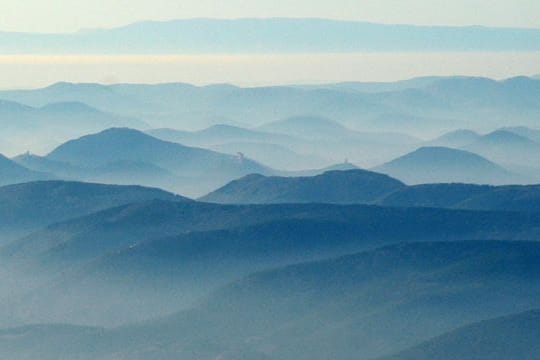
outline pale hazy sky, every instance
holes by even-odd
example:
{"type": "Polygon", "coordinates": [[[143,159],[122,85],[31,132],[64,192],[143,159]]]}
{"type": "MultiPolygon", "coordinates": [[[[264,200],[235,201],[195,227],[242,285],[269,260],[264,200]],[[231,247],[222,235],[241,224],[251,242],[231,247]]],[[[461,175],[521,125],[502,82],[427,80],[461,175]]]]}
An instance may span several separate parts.
{"type": "Polygon", "coordinates": [[[227,18],[250,17],[318,17],[359,20],[376,22],[439,25],[476,25],[522,27],[540,27],[540,0],[330,0],[150,0],[0,0],[0,31],[45,32],[72,32],[84,28],[112,27],[143,20],[164,20],[176,18],[209,17],[227,18]]]}

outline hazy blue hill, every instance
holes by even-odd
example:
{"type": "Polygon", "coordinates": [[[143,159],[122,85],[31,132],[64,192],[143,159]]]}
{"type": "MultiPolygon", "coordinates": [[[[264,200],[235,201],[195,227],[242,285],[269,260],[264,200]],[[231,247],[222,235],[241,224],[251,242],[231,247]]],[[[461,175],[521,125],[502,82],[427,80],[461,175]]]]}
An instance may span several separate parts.
{"type": "Polygon", "coordinates": [[[77,167],[65,162],[51,160],[47,158],[29,153],[25,153],[12,158],[13,161],[31,170],[41,172],[52,173],[64,179],[82,177],[85,172],[83,168],[77,167]]]}
{"type": "MultiPolygon", "coordinates": [[[[289,266],[254,274],[217,291],[193,309],[156,320],[108,330],[53,326],[37,326],[4,330],[0,335],[1,355],[9,357],[15,354],[28,357],[55,358],[66,349],[57,345],[63,341],[82,344],[76,358],[175,358],[181,355],[187,359],[213,359],[225,353],[229,358],[266,359],[367,359],[395,353],[468,324],[538,307],[540,290],[540,245],[535,242],[468,241],[464,242],[434,242],[399,244],[344,257],[289,266]]],[[[504,318],[472,326],[435,340],[435,347],[418,347],[413,354],[431,354],[424,351],[459,351],[472,342],[465,337],[470,335],[488,347],[491,336],[495,340],[507,333],[509,337],[495,348],[509,351],[518,345],[513,334],[523,334],[528,341],[535,332],[536,315],[531,313],[513,318],[504,318]],[[446,349],[446,345],[456,344],[456,348],[446,349]],[[489,330],[490,337],[479,337],[489,330]]],[[[481,349],[470,349],[472,355],[481,349]]],[[[530,354],[522,351],[515,354],[530,354]]]]}
{"type": "Polygon", "coordinates": [[[47,155],[47,159],[64,162],[79,167],[85,167],[92,172],[97,168],[98,178],[101,182],[107,180],[106,175],[108,169],[113,172],[109,181],[119,181],[123,183],[138,182],[143,185],[160,186],[170,190],[190,195],[196,194],[201,195],[235,178],[254,172],[271,173],[272,170],[252,160],[199,148],[189,147],[175,143],[163,141],[133,129],[123,128],[112,128],[99,133],[85,136],[68,142],[60,146],[47,155]],[[124,165],[120,168],[110,164],[146,163],[146,166],[131,166],[128,172],[124,165]],[[163,181],[159,181],[160,176],[164,171],[172,173],[176,180],[168,176],[163,177],[163,181]],[[149,166],[154,168],[158,167],[162,169],[152,176],[149,166]],[[151,176],[151,181],[145,182],[151,176]]]}
{"type": "Polygon", "coordinates": [[[5,91],[0,93],[8,98],[31,106],[42,107],[54,102],[67,103],[73,103],[75,102],[87,104],[97,109],[113,111],[130,107],[137,110],[143,109],[146,104],[140,99],[134,99],[120,93],[115,92],[111,86],[93,83],[79,83],[59,82],[43,88],[34,90],[23,90],[5,91]]]}
{"type": "Polygon", "coordinates": [[[442,147],[422,147],[411,153],[405,155],[373,169],[375,171],[388,174],[409,184],[428,183],[447,183],[458,182],[465,183],[498,184],[511,183],[519,180],[519,177],[512,174],[508,171],[496,164],[478,155],[471,152],[461,150],[442,147]]]}
{"type": "Polygon", "coordinates": [[[404,187],[403,183],[387,176],[363,170],[350,170],[348,171],[330,171],[323,174],[311,177],[267,177],[260,175],[250,175],[234,181],[215,191],[205,196],[200,200],[219,203],[308,203],[312,202],[349,204],[356,203],[367,203],[375,201],[388,194],[404,187]]]}
{"type": "Polygon", "coordinates": [[[335,121],[323,117],[313,116],[296,116],[262,125],[260,129],[270,132],[284,134],[294,136],[308,140],[332,140],[338,143],[343,140],[354,141],[363,141],[369,143],[378,143],[390,145],[401,144],[408,144],[419,143],[419,139],[406,134],[395,132],[362,132],[352,130],[335,121]]]}
{"type": "Polygon", "coordinates": [[[390,360],[429,360],[433,359],[448,360],[452,359],[475,360],[492,360],[535,359],[540,358],[540,347],[537,340],[540,335],[540,311],[535,310],[483,321],[462,327],[392,356],[383,358],[390,360]]]}
{"type": "Polygon", "coordinates": [[[540,31],[536,29],[520,29],[477,27],[438,27],[403,25],[390,25],[361,22],[320,19],[271,18],[265,19],[247,19],[234,20],[216,19],[189,19],[160,22],[153,21],[136,23],[117,28],[65,34],[0,33],[0,50],[4,53],[48,53],[52,47],[59,53],[93,54],[100,53],[294,53],[329,52],[385,51],[490,51],[539,50],[540,31]],[[317,34],[326,34],[323,39],[317,34]]]}
{"type": "Polygon", "coordinates": [[[318,114],[329,117],[342,117],[347,120],[358,120],[358,114],[382,110],[380,106],[364,99],[361,94],[354,94],[336,90],[309,90],[285,86],[257,87],[211,86],[195,86],[187,84],[175,83],[154,85],[136,84],[125,84],[106,86],[96,84],[99,89],[103,89],[104,94],[99,96],[84,91],[95,84],[58,84],[52,87],[70,88],[59,93],[48,88],[32,90],[0,91],[0,98],[35,106],[41,106],[47,103],[61,101],[77,101],[86,103],[92,106],[126,116],[136,117],[142,119],[153,127],[187,128],[192,129],[223,123],[225,119],[249,119],[249,127],[301,114],[318,114]]]}
{"type": "Polygon", "coordinates": [[[34,109],[30,106],[24,105],[13,101],[1,100],[0,98],[0,114],[10,114],[14,112],[21,114],[28,111],[32,111],[34,109]]]}
{"type": "Polygon", "coordinates": [[[222,124],[218,124],[202,130],[190,132],[171,129],[156,129],[147,131],[147,133],[163,140],[181,143],[183,144],[204,146],[220,144],[235,141],[247,141],[276,142],[280,143],[296,141],[292,137],[249,129],[240,127],[222,124]]]}
{"type": "Polygon", "coordinates": [[[298,169],[315,168],[330,163],[331,161],[323,158],[322,156],[308,153],[298,153],[283,145],[263,142],[253,142],[242,141],[238,142],[230,142],[212,146],[211,149],[224,153],[235,154],[241,153],[250,158],[276,169],[287,171],[297,171],[298,169]]]}
{"type": "Polygon", "coordinates": [[[129,126],[139,128],[146,127],[145,123],[132,117],[121,116],[98,110],[80,102],[60,102],[56,99],[50,99],[53,101],[41,107],[33,107],[5,101],[0,101],[0,125],[8,136],[12,145],[11,150],[21,152],[28,150],[43,152],[60,143],[74,137],[116,126],[129,126]]]}
{"type": "MultiPolygon", "coordinates": [[[[335,121],[324,118],[305,116],[298,116],[267,124],[261,128],[279,133],[296,135],[297,140],[281,143],[300,153],[315,154],[325,159],[330,159],[335,162],[345,158],[360,163],[365,167],[374,165],[409,151],[423,141],[418,138],[394,129],[387,131],[359,131],[348,128],[335,121]]],[[[361,126],[364,128],[377,129],[378,127],[361,126]]],[[[359,123],[352,125],[358,128],[359,123]]],[[[342,118],[338,114],[335,118],[342,118]]]]}
{"type": "Polygon", "coordinates": [[[96,114],[100,114],[100,111],[85,104],[80,102],[71,101],[73,102],[63,102],[51,103],[44,105],[41,109],[45,111],[50,111],[56,113],[76,113],[83,112],[96,114]]]}
{"type": "Polygon", "coordinates": [[[233,154],[242,153],[247,157],[281,170],[291,170],[321,166],[330,162],[314,154],[315,144],[303,139],[293,137],[288,135],[266,132],[229,125],[219,124],[197,131],[183,131],[171,129],[155,129],[147,131],[146,133],[163,140],[180,143],[184,145],[202,147],[225,153],[233,154]],[[298,149],[297,152],[291,149],[298,149]]]}
{"type": "Polygon", "coordinates": [[[473,143],[468,146],[472,147],[481,146],[494,146],[501,145],[503,146],[508,145],[517,146],[528,145],[530,146],[535,144],[538,145],[536,142],[524,136],[515,133],[511,131],[503,130],[497,130],[486,135],[480,137],[473,143]]]}
{"type": "MultiPolygon", "coordinates": [[[[313,116],[295,116],[263,125],[260,129],[266,131],[289,135],[302,139],[303,141],[290,142],[284,143],[290,148],[298,152],[315,154],[325,159],[330,159],[334,162],[344,158],[361,163],[364,167],[371,166],[385,161],[405,152],[411,151],[421,140],[404,133],[393,131],[356,131],[346,127],[340,123],[325,117],[313,116]]],[[[343,96],[350,96],[346,92],[343,96]]],[[[342,117],[336,114],[336,118],[342,117]]],[[[341,101],[336,97],[337,102],[341,101]]]]}
{"type": "Polygon", "coordinates": [[[120,125],[136,127],[146,127],[145,123],[133,118],[119,116],[99,110],[81,102],[73,101],[59,102],[57,98],[51,97],[51,101],[40,107],[33,107],[9,101],[0,101],[0,123],[9,128],[16,128],[16,124],[9,124],[10,117],[17,116],[21,122],[37,126],[66,126],[75,123],[80,127],[89,128],[92,126],[97,127],[120,125]]]}
{"type": "Polygon", "coordinates": [[[338,163],[321,169],[302,170],[300,171],[285,172],[283,176],[312,176],[321,175],[326,172],[333,171],[341,171],[356,170],[360,169],[359,167],[347,161],[347,162],[338,163]]]}
{"type": "Polygon", "coordinates": [[[540,130],[522,126],[515,126],[513,127],[505,127],[501,128],[501,130],[505,130],[530,139],[531,140],[538,142],[540,142],[540,130]]]}
{"type": "MultiPolygon", "coordinates": [[[[241,168],[243,164],[234,157],[198,148],[193,148],[174,143],[163,141],[133,129],[123,128],[112,128],[99,133],[85,136],[65,143],[50,153],[47,158],[87,167],[98,166],[121,160],[145,161],[176,170],[184,170],[189,173],[189,167],[195,167],[190,171],[197,172],[201,170],[196,167],[209,167],[215,163],[223,162],[225,166],[232,168],[241,168]]],[[[245,165],[250,165],[257,170],[257,165],[247,160],[245,165]]]]}
{"type": "Polygon", "coordinates": [[[436,131],[448,126],[450,120],[454,127],[473,127],[471,128],[509,126],[509,121],[517,125],[513,120],[522,119],[527,126],[535,124],[533,119],[539,108],[538,95],[540,90],[538,80],[523,77],[499,81],[486,78],[464,77],[450,77],[440,79],[423,88],[411,89],[387,93],[369,94],[363,95],[366,100],[388,107],[387,114],[381,114],[370,121],[371,126],[380,126],[386,124],[387,128],[404,129],[404,122],[411,119],[416,120],[408,127],[413,127],[418,131],[422,129],[436,131]],[[420,123],[417,118],[425,120],[420,123]]]}
{"type": "Polygon", "coordinates": [[[497,81],[488,78],[472,77],[455,77],[442,79],[425,88],[429,93],[438,97],[447,96],[449,103],[458,101],[461,102],[469,98],[468,105],[494,105],[497,107],[511,105],[531,106],[538,107],[536,95],[540,89],[540,84],[537,80],[522,76],[499,81],[497,81]]]}
{"type": "Polygon", "coordinates": [[[399,91],[404,90],[422,88],[426,87],[445,77],[431,76],[427,76],[392,82],[341,82],[332,84],[296,85],[299,87],[309,89],[334,89],[358,92],[374,93],[399,91]]]}
{"type": "Polygon", "coordinates": [[[449,104],[455,104],[459,103],[471,108],[483,108],[490,107],[497,111],[506,111],[511,108],[518,110],[519,107],[526,108],[532,107],[537,109],[540,105],[538,104],[537,95],[540,90],[540,82],[531,78],[523,77],[512,78],[501,81],[497,81],[485,78],[461,78],[457,77],[440,80],[427,88],[427,92],[440,98],[445,98],[449,104]]]}
{"type": "Polygon", "coordinates": [[[334,121],[325,118],[312,116],[299,116],[290,118],[267,124],[261,127],[263,130],[297,136],[303,138],[314,139],[318,139],[331,137],[344,138],[351,136],[351,131],[346,128],[342,125],[334,121]]]}
{"type": "Polygon", "coordinates": [[[90,176],[106,179],[107,181],[118,182],[130,181],[130,177],[134,181],[139,181],[144,182],[151,181],[152,177],[156,180],[169,178],[172,180],[176,178],[174,174],[153,164],[140,161],[119,160],[114,162],[108,163],[93,169],[90,176]],[[144,177],[142,179],[136,178],[140,176],[144,177]]]}
{"type": "Polygon", "coordinates": [[[472,151],[492,160],[503,164],[531,166],[540,159],[540,143],[534,141],[525,136],[519,135],[513,132],[504,130],[498,130],[481,137],[474,142],[464,147],[467,150],[472,151]]]}
{"type": "Polygon", "coordinates": [[[0,153],[0,186],[9,184],[20,183],[39,180],[46,180],[54,178],[54,175],[30,170],[20,165],[4,156],[0,153]]]}
{"type": "Polygon", "coordinates": [[[479,139],[481,135],[471,130],[461,129],[444,134],[430,142],[433,145],[438,146],[458,148],[468,145],[474,142],[479,139]]]}
{"type": "Polygon", "coordinates": [[[58,181],[41,181],[0,187],[0,231],[5,231],[29,233],[49,224],[88,214],[111,207],[154,199],[181,201],[188,201],[186,199],[161,190],[134,186],[120,186],[58,181]]]}

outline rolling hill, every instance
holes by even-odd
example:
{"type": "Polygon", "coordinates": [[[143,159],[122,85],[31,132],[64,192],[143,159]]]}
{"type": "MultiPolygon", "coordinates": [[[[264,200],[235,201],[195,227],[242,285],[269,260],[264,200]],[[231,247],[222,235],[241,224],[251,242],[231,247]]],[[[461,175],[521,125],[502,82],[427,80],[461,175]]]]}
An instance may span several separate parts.
{"type": "Polygon", "coordinates": [[[82,137],[68,142],[56,148],[46,158],[53,161],[66,163],[81,168],[87,168],[90,177],[95,170],[100,181],[107,181],[107,169],[115,172],[108,181],[127,183],[138,182],[142,185],[160,186],[170,190],[190,195],[197,194],[202,194],[233,179],[253,172],[268,173],[273,171],[249,159],[232,155],[228,155],[204,149],[184,146],[180,144],[163,141],[135,130],[124,128],[112,128],[99,133],[82,137]],[[161,168],[149,182],[143,182],[153,175],[147,171],[149,167],[154,168],[161,168]],[[160,175],[168,171],[172,176],[165,176],[162,182],[159,181],[160,175]],[[113,164],[123,164],[122,168],[113,164]]]}
{"type": "Polygon", "coordinates": [[[479,139],[481,135],[471,130],[461,129],[446,133],[435,139],[429,143],[433,146],[438,146],[454,148],[460,148],[468,145],[474,142],[479,139]]]}
{"type": "Polygon", "coordinates": [[[201,198],[200,200],[219,203],[308,203],[312,202],[347,204],[373,202],[392,192],[405,187],[403,183],[387,176],[363,170],[349,170],[347,171],[329,171],[317,176],[307,177],[267,177],[260,175],[250,175],[234,181],[215,191],[201,198]]]}
{"type": "Polygon", "coordinates": [[[194,131],[182,131],[170,129],[153,129],[145,133],[166,141],[176,142],[185,145],[202,147],[225,153],[233,154],[242,153],[248,157],[275,168],[283,170],[294,170],[322,166],[330,162],[319,156],[315,155],[314,149],[315,145],[306,140],[286,135],[254,130],[230,125],[218,124],[202,130],[194,131]],[[290,149],[297,149],[296,152],[290,149]]]}
{"type": "Polygon", "coordinates": [[[514,335],[520,334],[527,343],[536,333],[536,326],[519,327],[520,321],[535,321],[537,316],[532,313],[487,322],[461,329],[462,326],[514,312],[524,311],[538,306],[540,289],[539,244],[534,242],[467,241],[399,244],[338,258],[289,266],[254,274],[220,289],[192,309],[151,321],[110,329],[53,325],[39,325],[4,330],[0,334],[0,354],[5,357],[20,356],[50,359],[68,355],[74,358],[172,358],[180,356],[186,359],[244,358],[281,359],[370,359],[395,353],[455,329],[460,329],[433,341],[434,347],[419,346],[411,353],[423,356],[447,350],[449,355],[456,354],[474,339],[482,346],[471,350],[470,354],[481,354],[482,347],[506,334],[510,337],[492,349],[517,350],[516,354],[531,354],[536,350],[520,347],[514,335]],[[489,330],[490,337],[478,336],[489,330]]]}
{"type": "Polygon", "coordinates": [[[283,134],[291,135],[306,139],[325,139],[329,137],[336,138],[346,138],[352,136],[352,131],[346,128],[342,125],[336,122],[326,118],[313,116],[297,116],[266,124],[261,127],[262,130],[283,134]]]}
{"type": "Polygon", "coordinates": [[[2,254],[21,258],[52,258],[58,264],[62,261],[72,262],[99,256],[109,252],[123,249],[137,242],[196,231],[209,231],[249,226],[279,221],[311,220],[323,222],[338,222],[365,225],[365,233],[363,238],[376,245],[379,241],[393,241],[409,239],[442,239],[450,237],[455,239],[478,238],[485,236],[500,239],[514,238],[519,235],[526,240],[534,236],[539,214],[533,213],[491,212],[421,208],[390,208],[362,205],[299,204],[251,205],[222,205],[206,203],[156,200],[144,203],[130,204],[105,210],[83,217],[56,224],[10,244],[2,249],[2,254]]]}
{"type": "Polygon", "coordinates": [[[292,142],[298,140],[290,136],[261,131],[223,124],[217,124],[202,130],[194,131],[183,131],[171,129],[152,129],[145,132],[150,135],[166,141],[175,142],[191,146],[209,146],[231,142],[246,141],[253,142],[276,143],[281,144],[285,142],[292,142]]]}
{"type": "Polygon", "coordinates": [[[530,359],[540,358],[540,348],[536,340],[540,334],[540,313],[537,309],[525,312],[483,321],[462,327],[392,356],[381,358],[381,360],[428,360],[433,359],[448,360],[452,359],[473,360],[491,359],[495,360],[530,359]]]}
{"type": "Polygon", "coordinates": [[[91,107],[81,102],[72,101],[66,102],[57,102],[57,100],[39,107],[33,107],[12,102],[0,100],[0,124],[11,140],[10,150],[22,152],[30,149],[34,151],[46,151],[52,147],[75,136],[79,136],[113,127],[128,126],[136,128],[146,128],[146,123],[131,117],[120,116],[91,107]]]}
{"type": "MultiPolygon", "coordinates": [[[[362,92],[323,84],[314,88],[298,86],[242,87],[227,85],[195,86],[181,83],[148,85],[142,84],[119,84],[113,85],[60,83],[41,89],[6,91],[0,91],[0,98],[36,107],[57,102],[78,102],[87,104],[95,108],[125,117],[140,119],[154,128],[168,128],[198,129],[202,127],[225,123],[240,124],[251,128],[286,118],[310,115],[330,119],[357,130],[369,129],[374,132],[402,132],[430,136],[451,124],[453,128],[496,128],[504,126],[535,126],[540,110],[537,99],[540,92],[539,81],[523,77],[499,81],[489,79],[468,77],[450,77],[421,81],[415,85],[403,88],[397,83],[387,84],[383,92],[362,92]]],[[[346,157],[339,153],[339,158],[346,157]]]]}
{"type": "Polygon", "coordinates": [[[512,127],[504,127],[499,130],[501,130],[508,131],[521,136],[528,138],[533,141],[540,142],[540,130],[523,126],[514,126],[512,127]]]}
{"type": "Polygon", "coordinates": [[[503,164],[529,166],[533,167],[536,162],[540,159],[540,143],[532,140],[527,137],[505,130],[498,130],[481,137],[464,147],[464,149],[477,153],[493,161],[503,164]]]}
{"type": "Polygon", "coordinates": [[[503,211],[540,212],[540,185],[502,185],[498,186],[457,183],[441,183],[407,186],[397,180],[381,174],[358,169],[345,168],[341,170],[331,170],[318,174],[301,174],[297,177],[267,177],[255,174],[236,180],[199,199],[208,202],[235,204],[307,203],[375,204],[385,206],[410,207],[425,207],[476,210],[503,211]]]}
{"type": "Polygon", "coordinates": [[[188,201],[187,199],[156,189],[145,188],[137,186],[120,186],[58,181],[40,181],[0,187],[0,234],[27,234],[40,228],[50,224],[89,214],[97,211],[112,207],[155,199],[182,201],[188,201]]]}
{"type": "Polygon", "coordinates": [[[392,193],[377,203],[386,206],[402,206],[406,207],[415,206],[437,207],[448,208],[477,210],[514,211],[536,212],[540,211],[540,185],[522,185],[494,186],[467,184],[426,184],[422,185],[410,186],[392,193]]]}
{"type": "Polygon", "coordinates": [[[400,157],[387,163],[374,168],[373,170],[379,172],[384,173],[410,184],[429,183],[450,183],[454,182],[486,184],[506,184],[515,182],[519,182],[519,177],[513,174],[496,164],[480,156],[470,152],[461,150],[442,147],[422,147],[413,152],[400,157]]]}
{"type": "MultiPolygon", "coordinates": [[[[24,284],[45,278],[36,286],[3,304],[14,310],[0,319],[0,324],[19,324],[55,322],[112,326],[163,315],[191,305],[194,300],[219,286],[251,272],[302,261],[313,260],[346,254],[398,242],[484,239],[515,240],[537,240],[539,213],[469,211],[426,208],[389,208],[361,205],[348,206],[325,204],[227,205],[190,202],[157,201],[129,204],[52,225],[0,248],[3,269],[24,269],[20,282],[24,284]]],[[[19,279],[13,275],[8,279],[19,279]]]]}
{"type": "Polygon", "coordinates": [[[16,163],[11,160],[0,154],[0,186],[11,184],[20,183],[39,180],[46,180],[54,178],[54,174],[39,172],[30,170],[16,163]]]}

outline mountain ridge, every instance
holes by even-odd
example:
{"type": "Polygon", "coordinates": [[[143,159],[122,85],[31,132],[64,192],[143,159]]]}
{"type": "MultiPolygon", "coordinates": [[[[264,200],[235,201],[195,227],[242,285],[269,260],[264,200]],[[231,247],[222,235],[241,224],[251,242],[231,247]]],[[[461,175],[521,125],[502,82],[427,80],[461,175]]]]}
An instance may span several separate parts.
{"type": "Polygon", "coordinates": [[[231,52],[235,53],[250,52],[268,53],[283,52],[295,53],[302,52],[336,52],[405,50],[476,51],[529,50],[539,49],[540,30],[532,28],[502,28],[475,26],[463,27],[441,26],[420,26],[393,24],[386,24],[316,18],[257,18],[223,19],[194,18],[163,21],[145,21],[114,28],[64,34],[44,34],[0,32],[1,51],[7,53],[44,53],[49,46],[54,46],[58,53],[71,53],[75,51],[82,53],[160,53],[197,52],[204,53],[231,52]],[[313,34],[326,33],[324,40],[313,34]],[[375,34],[373,41],[365,34],[375,34]],[[160,37],[162,41],[155,41],[156,36],[160,37]],[[222,32],[215,32],[216,28],[220,28],[222,32]],[[363,42],[356,41],[359,37],[363,42]]]}

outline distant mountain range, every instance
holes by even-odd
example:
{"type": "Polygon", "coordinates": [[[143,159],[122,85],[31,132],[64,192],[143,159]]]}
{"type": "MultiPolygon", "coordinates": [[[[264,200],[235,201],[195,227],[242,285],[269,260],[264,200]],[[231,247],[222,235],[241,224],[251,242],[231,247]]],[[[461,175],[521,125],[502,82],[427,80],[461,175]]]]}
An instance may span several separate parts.
{"type": "Polygon", "coordinates": [[[379,51],[528,51],[540,49],[540,30],[507,28],[467,27],[391,25],[352,21],[344,21],[321,19],[281,18],[253,19],[232,20],[216,19],[190,19],[161,22],[140,22],[117,28],[85,31],[76,33],[62,34],[0,33],[0,52],[9,54],[40,53],[111,54],[138,54],[159,53],[168,54],[201,53],[305,53],[379,51]]]}
{"type": "Polygon", "coordinates": [[[314,168],[330,163],[330,159],[325,159],[319,155],[314,154],[315,144],[306,140],[291,136],[228,125],[218,124],[199,131],[182,131],[171,129],[155,129],[145,132],[163,140],[175,142],[190,146],[195,146],[207,148],[226,153],[233,154],[241,153],[248,157],[261,162],[273,168],[285,170],[296,170],[304,168],[314,168]]]}
{"type": "Polygon", "coordinates": [[[28,90],[0,91],[0,98],[35,107],[41,107],[51,103],[64,102],[80,102],[102,111],[124,117],[140,119],[153,128],[198,129],[208,126],[226,123],[254,127],[292,117],[319,117],[331,119],[352,129],[359,130],[402,132],[430,136],[442,129],[476,128],[491,129],[506,126],[534,126],[540,113],[540,106],[537,99],[540,93],[540,81],[525,77],[520,77],[499,81],[484,78],[464,77],[441,77],[394,83],[353,83],[306,86],[239,87],[230,85],[213,85],[200,87],[181,83],[151,85],[137,84],[121,84],[111,85],[59,83],[42,89],[28,90]]]}
{"type": "Polygon", "coordinates": [[[352,155],[351,162],[361,158],[363,163],[376,163],[410,149],[421,140],[406,134],[397,132],[361,132],[350,129],[337,122],[326,118],[313,116],[296,116],[268,123],[258,128],[245,128],[227,125],[217,125],[198,131],[192,132],[163,129],[150,130],[147,133],[165,140],[178,142],[187,145],[211,148],[231,153],[241,152],[250,157],[276,168],[286,170],[295,170],[320,167],[339,161],[352,155]]]}

